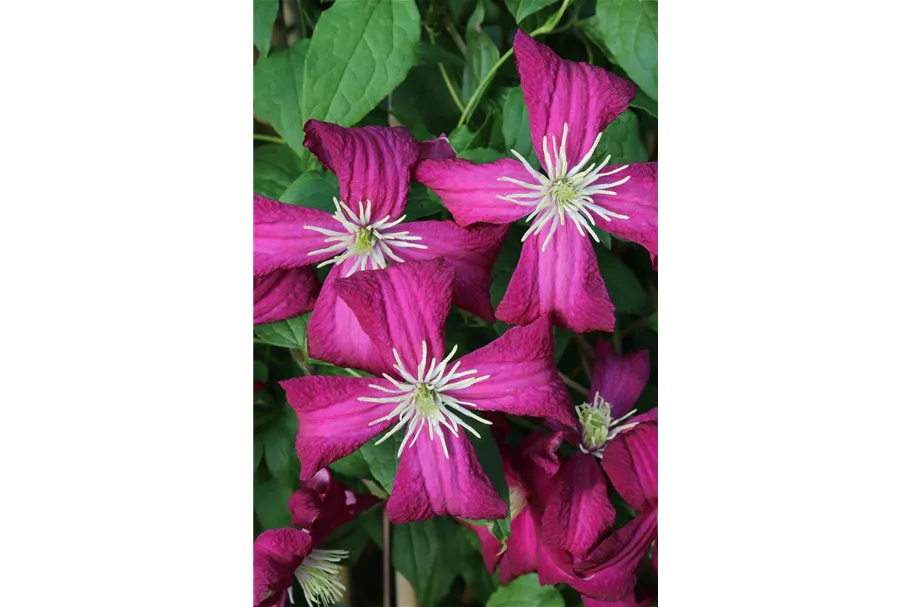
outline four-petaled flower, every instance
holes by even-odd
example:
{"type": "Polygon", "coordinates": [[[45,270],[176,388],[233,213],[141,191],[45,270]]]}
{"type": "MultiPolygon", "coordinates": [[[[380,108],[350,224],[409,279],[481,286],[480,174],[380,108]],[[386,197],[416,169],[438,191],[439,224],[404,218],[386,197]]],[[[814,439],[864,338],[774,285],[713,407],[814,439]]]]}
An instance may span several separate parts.
{"type": "Polygon", "coordinates": [[[292,527],[268,530],[259,535],[254,542],[254,607],[284,606],[294,602],[292,585],[295,578],[299,581],[308,607],[326,607],[340,601],[345,588],[339,577],[340,563],[349,554],[343,550],[325,550],[319,547],[335,529],[354,518],[362,511],[378,501],[374,496],[356,494],[331,478],[329,471],[325,469],[318,471],[293,494],[288,503],[292,516],[292,527]]]}
{"type": "Polygon", "coordinates": [[[509,324],[526,324],[543,315],[552,314],[555,323],[577,332],[614,329],[614,310],[598,268],[596,256],[589,238],[599,241],[595,227],[645,246],[657,265],[657,162],[609,166],[609,157],[591,162],[605,127],[625,110],[635,95],[635,85],[600,68],[562,59],[519,29],[514,40],[515,57],[525,101],[528,107],[532,139],[542,170],[538,170],[514,151],[519,160],[506,159],[479,165],[463,159],[427,159],[418,164],[414,177],[439,195],[459,225],[467,226],[480,222],[507,224],[524,216],[531,225],[525,234],[520,260],[495,316],[509,324]]]}
{"type": "Polygon", "coordinates": [[[451,221],[420,221],[405,223],[404,209],[413,168],[420,158],[445,158],[455,156],[444,137],[425,142],[416,142],[406,129],[376,127],[346,128],[310,119],[305,126],[305,145],[339,179],[340,196],[334,200],[334,213],[282,203],[254,194],[254,276],[264,276],[312,265],[333,265],[314,304],[307,332],[309,355],[342,366],[378,372],[379,353],[361,329],[349,307],[339,298],[335,288],[336,280],[364,270],[382,269],[390,264],[442,257],[456,269],[455,304],[490,321],[494,320],[489,294],[491,271],[505,235],[506,226],[486,225],[464,228],[451,221]]]}
{"type": "Polygon", "coordinates": [[[350,377],[310,376],[280,382],[299,420],[297,447],[303,477],[349,454],[382,432],[381,442],[408,426],[398,450],[401,457],[387,507],[389,519],[394,523],[422,520],[435,515],[448,514],[473,519],[505,518],[508,509],[481,468],[467,434],[477,435],[476,426],[489,423],[479,412],[498,411],[543,418],[568,427],[573,421],[571,402],[554,364],[552,335],[549,320],[544,318],[527,326],[512,328],[488,345],[454,361],[455,348],[446,356],[444,328],[454,290],[454,269],[440,258],[431,262],[409,262],[370,272],[362,272],[338,280],[335,287],[341,300],[345,302],[376,349],[378,359],[374,365],[382,379],[350,377]]]}

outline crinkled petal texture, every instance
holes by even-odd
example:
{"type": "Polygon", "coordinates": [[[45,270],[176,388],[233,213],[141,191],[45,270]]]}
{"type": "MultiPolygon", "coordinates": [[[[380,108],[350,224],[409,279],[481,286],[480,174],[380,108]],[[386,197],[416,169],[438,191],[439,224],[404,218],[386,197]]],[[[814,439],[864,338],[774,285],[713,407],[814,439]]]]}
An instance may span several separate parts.
{"type": "Polygon", "coordinates": [[[338,296],[337,283],[350,269],[356,263],[356,259],[349,258],[331,269],[324,283],[309,321],[307,329],[307,342],[309,355],[314,358],[332,363],[338,366],[356,368],[378,375],[389,371],[391,367],[364,331],[349,306],[338,296]]]}
{"type": "Polygon", "coordinates": [[[477,409],[500,411],[513,414],[544,418],[569,426],[575,423],[571,399],[554,363],[553,342],[549,318],[544,317],[526,326],[512,328],[491,343],[461,358],[461,370],[477,370],[477,376],[490,375],[488,379],[459,390],[459,398],[477,404],[477,409]]]}
{"type": "Polygon", "coordinates": [[[500,563],[500,583],[507,583],[517,577],[537,570],[537,548],[541,519],[540,511],[532,505],[527,505],[511,522],[511,530],[510,535],[507,539],[507,548],[500,563]]]}
{"type": "Polygon", "coordinates": [[[427,160],[419,163],[415,172],[415,179],[436,192],[459,225],[466,226],[480,222],[499,224],[509,223],[530,213],[534,207],[522,206],[499,197],[512,194],[529,193],[528,189],[508,181],[500,181],[501,176],[525,182],[529,182],[529,174],[519,161],[508,159],[502,159],[492,163],[477,164],[465,159],[449,160],[427,160]]]}
{"type": "Polygon", "coordinates": [[[253,548],[254,556],[254,607],[268,607],[282,603],[288,588],[292,585],[294,572],[310,552],[312,539],[306,532],[290,528],[266,530],[256,538],[253,548]]]}
{"type": "Polygon", "coordinates": [[[419,160],[436,159],[452,159],[456,158],[456,154],[451,145],[445,133],[443,133],[438,137],[432,140],[418,141],[419,160]]]}
{"type": "Polygon", "coordinates": [[[332,215],[324,211],[282,203],[265,197],[254,194],[254,275],[259,276],[281,269],[295,268],[321,262],[335,255],[333,252],[311,255],[312,252],[325,248],[325,235],[313,230],[303,229],[307,225],[329,230],[340,231],[342,226],[332,215]]]}
{"type": "Polygon", "coordinates": [[[307,376],[280,382],[290,404],[297,414],[299,424],[296,444],[296,448],[301,464],[301,478],[311,478],[318,470],[356,450],[368,440],[391,426],[396,420],[390,420],[371,425],[371,422],[388,414],[388,404],[364,402],[357,399],[361,396],[375,396],[376,391],[368,386],[378,380],[371,378],[321,376],[307,376]]]}
{"type": "Polygon", "coordinates": [[[418,144],[405,127],[358,127],[346,128],[333,124],[311,119],[304,126],[305,137],[304,144],[326,167],[338,177],[341,200],[353,208],[360,201],[371,201],[372,217],[378,220],[388,215],[394,220],[401,216],[405,206],[411,174],[419,156],[418,144]]]}
{"type": "Polygon", "coordinates": [[[562,59],[546,46],[536,41],[519,29],[514,38],[515,57],[525,101],[528,107],[532,140],[542,167],[546,165],[542,150],[542,141],[546,135],[549,145],[553,136],[560,144],[565,124],[568,125],[566,156],[570,167],[576,165],[593,145],[595,140],[608,124],[627,109],[636,92],[635,85],[631,82],[595,66],[562,59]]]}
{"type": "Polygon", "coordinates": [[[312,536],[314,547],[319,547],[327,537],[339,527],[352,520],[361,512],[379,501],[375,496],[355,493],[331,477],[329,469],[320,469],[312,478],[302,482],[302,488],[296,491],[289,500],[288,506],[292,516],[292,524],[308,530],[312,536]]]}
{"type": "MultiPolygon", "coordinates": [[[[609,221],[596,214],[594,218],[598,227],[614,235],[640,244],[649,251],[654,268],[657,269],[658,233],[658,162],[630,164],[629,168],[614,175],[599,178],[593,185],[603,185],[613,183],[629,176],[629,180],[613,189],[617,195],[596,194],[593,199],[596,204],[612,212],[628,216],[628,220],[613,218],[609,221]]],[[[608,171],[612,168],[608,166],[603,171],[608,171]]]]}
{"type": "Polygon", "coordinates": [[[451,307],[455,269],[441,258],[426,262],[409,262],[388,267],[384,269],[357,273],[348,278],[340,279],[336,286],[339,296],[348,305],[363,330],[375,346],[387,372],[396,373],[391,369],[395,361],[392,351],[394,347],[408,371],[413,372],[422,360],[422,341],[427,343],[427,364],[433,358],[440,362],[445,356],[445,321],[451,307]]]}
{"type": "Polygon", "coordinates": [[[544,240],[548,235],[546,230],[536,236],[531,235],[523,245],[518,265],[510,281],[505,294],[496,311],[496,318],[511,324],[528,324],[537,318],[551,314],[554,322],[575,332],[612,331],[615,323],[614,308],[599,270],[596,256],[588,237],[580,235],[570,221],[558,227],[545,252],[541,250],[544,240]]]}
{"type": "Polygon", "coordinates": [[[588,558],[575,566],[575,572],[579,577],[569,584],[584,594],[604,600],[620,600],[634,590],[637,580],[636,569],[647,553],[649,546],[657,537],[657,509],[652,509],[639,515],[616,532],[612,533],[592,551],[588,558]]]}
{"type": "Polygon", "coordinates": [[[279,321],[310,311],[314,308],[320,287],[315,271],[310,266],[276,271],[260,276],[254,276],[254,325],[279,321]]]}
{"type": "Polygon", "coordinates": [[[641,511],[651,508],[657,508],[658,500],[658,423],[641,423],[611,440],[603,453],[601,465],[620,495],[634,510],[641,511]]]}
{"type": "Polygon", "coordinates": [[[592,455],[579,452],[568,458],[561,467],[554,490],[547,504],[543,519],[543,541],[583,559],[615,523],[616,513],[608,497],[608,486],[604,473],[592,455]]]}
{"type": "Polygon", "coordinates": [[[473,448],[465,432],[460,432],[456,435],[444,430],[432,440],[428,432],[421,433],[413,446],[403,451],[387,506],[388,519],[395,524],[424,520],[435,515],[450,515],[473,519],[496,519],[505,517],[508,513],[508,507],[493,487],[478,461],[473,448]],[[447,442],[448,460],[440,443],[443,439],[447,442]]]}
{"type": "Polygon", "coordinates": [[[454,269],[453,302],[458,306],[481,317],[489,322],[495,322],[490,300],[491,273],[509,226],[481,225],[463,228],[450,221],[420,221],[407,224],[409,234],[421,237],[428,249],[408,248],[402,249],[398,254],[405,260],[430,260],[441,255],[454,269]]]}
{"type": "Polygon", "coordinates": [[[627,414],[639,398],[648,381],[650,374],[650,356],[648,350],[642,350],[622,356],[615,353],[609,342],[598,339],[594,358],[589,402],[593,402],[596,393],[611,404],[611,416],[615,419],[627,414]]]}

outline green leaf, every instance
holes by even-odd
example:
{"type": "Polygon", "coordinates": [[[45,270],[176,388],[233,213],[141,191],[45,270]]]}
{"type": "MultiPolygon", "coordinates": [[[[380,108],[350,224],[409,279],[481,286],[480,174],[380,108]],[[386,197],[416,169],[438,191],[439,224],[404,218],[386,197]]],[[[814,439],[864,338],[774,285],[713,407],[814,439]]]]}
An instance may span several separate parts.
{"type": "Polygon", "coordinates": [[[537,165],[537,158],[535,154],[531,138],[529,117],[527,107],[524,100],[522,91],[520,87],[514,87],[508,91],[503,110],[502,119],[502,131],[506,148],[515,150],[533,165],[537,165]]]}
{"type": "Polygon", "coordinates": [[[279,6],[279,0],[254,0],[254,15],[253,23],[254,31],[253,33],[254,43],[263,57],[268,55],[271,44],[273,25],[276,18],[279,6]]]}
{"type": "Polygon", "coordinates": [[[270,344],[287,348],[306,349],[306,328],[310,312],[284,320],[254,326],[254,332],[259,338],[270,344]]]}
{"type": "Polygon", "coordinates": [[[658,332],[658,311],[656,311],[647,318],[644,324],[646,327],[658,332]]]}
{"type": "Polygon", "coordinates": [[[409,189],[408,199],[405,210],[405,214],[410,222],[411,221],[437,213],[445,210],[441,200],[435,193],[425,186],[413,182],[409,189]]]}
{"type": "Polygon", "coordinates": [[[610,165],[619,165],[640,162],[646,162],[648,158],[647,150],[641,138],[638,119],[633,111],[627,110],[611,122],[603,133],[593,159],[602,160],[607,154],[611,154],[610,165]]]}
{"type": "Polygon", "coordinates": [[[514,17],[517,24],[526,17],[549,5],[556,3],[559,0],[506,0],[507,7],[514,17]]]}
{"type": "Polygon", "coordinates": [[[339,197],[338,181],[332,174],[315,171],[306,171],[290,184],[280,197],[278,201],[286,203],[323,210],[331,213],[335,212],[333,197],[339,197]]]}
{"type": "Polygon", "coordinates": [[[466,34],[467,62],[464,68],[461,95],[463,103],[467,102],[481,85],[485,77],[500,57],[499,51],[495,43],[481,28],[484,18],[484,1],[479,1],[474,12],[468,21],[466,34]]]}
{"type": "Polygon", "coordinates": [[[639,89],[635,98],[631,101],[630,106],[641,109],[645,111],[656,119],[658,118],[658,106],[657,102],[645,95],[643,91],[639,89]]]}
{"type": "Polygon", "coordinates": [[[282,485],[275,478],[271,478],[254,486],[254,511],[255,515],[264,529],[272,529],[290,526],[291,520],[290,512],[287,507],[288,502],[293,492],[291,488],[282,485]]]}
{"type": "Polygon", "coordinates": [[[302,116],[306,119],[313,118],[348,126],[355,124],[404,80],[415,59],[415,47],[420,37],[420,16],[413,0],[337,0],[330,8],[324,11],[316,24],[304,67],[302,116]]]}
{"type": "Polygon", "coordinates": [[[298,475],[295,471],[297,458],[294,447],[294,438],[287,434],[282,424],[282,420],[278,419],[277,423],[270,425],[262,435],[264,443],[264,458],[268,469],[274,478],[285,487],[295,487],[298,475]]]}
{"type": "Polygon", "coordinates": [[[537,574],[532,573],[518,577],[508,584],[498,588],[486,603],[486,607],[565,607],[565,602],[555,586],[540,586],[537,574]]]}
{"type": "Polygon", "coordinates": [[[374,444],[376,441],[372,439],[362,446],[359,451],[366,462],[372,476],[383,488],[387,493],[391,493],[393,483],[398,464],[397,451],[401,442],[395,436],[378,445],[374,444]]]}
{"type": "MultiPolygon", "coordinates": [[[[449,133],[453,126],[459,120],[460,112],[448,90],[437,65],[423,65],[412,68],[404,82],[396,88],[391,97],[390,111],[417,137],[416,128],[421,127],[434,135],[443,132],[449,133]]],[[[458,73],[451,69],[448,74],[458,73]]]]}
{"type": "Polygon", "coordinates": [[[264,455],[264,443],[258,435],[254,432],[254,465],[253,467],[254,471],[259,467],[264,455]]]}
{"type": "Polygon", "coordinates": [[[370,477],[370,468],[361,451],[362,450],[358,450],[341,459],[329,464],[329,467],[332,472],[358,479],[370,477]]]}
{"type": "Polygon", "coordinates": [[[254,360],[254,379],[261,382],[266,382],[268,379],[268,365],[260,361],[254,360]]]}
{"type": "Polygon", "coordinates": [[[448,517],[435,517],[424,521],[393,526],[392,559],[393,567],[404,575],[412,585],[419,599],[419,607],[435,607],[448,592],[453,582],[460,572],[466,555],[471,553],[470,545],[460,530],[461,526],[448,517]]]}
{"type": "Polygon", "coordinates": [[[478,164],[489,163],[506,157],[504,153],[494,149],[488,148],[475,148],[462,151],[456,156],[459,158],[466,159],[478,164]]]}
{"type": "Polygon", "coordinates": [[[267,57],[260,58],[254,68],[254,112],[256,116],[269,122],[299,158],[303,153],[302,93],[304,67],[310,40],[301,38],[293,44],[290,49],[279,49],[267,57]]]}
{"type": "Polygon", "coordinates": [[[641,316],[650,313],[651,304],[647,293],[631,269],[623,263],[620,259],[603,247],[595,247],[601,273],[606,285],[609,296],[614,304],[617,313],[625,313],[641,316]]]}
{"type": "Polygon", "coordinates": [[[610,51],[616,61],[637,85],[652,99],[658,100],[657,62],[658,0],[598,0],[596,7],[597,26],[603,43],[610,51]]]}
{"type": "Polygon", "coordinates": [[[255,193],[277,200],[301,172],[299,166],[299,159],[288,146],[280,144],[267,144],[255,148],[253,153],[254,159],[254,181],[253,188],[255,193]]]}

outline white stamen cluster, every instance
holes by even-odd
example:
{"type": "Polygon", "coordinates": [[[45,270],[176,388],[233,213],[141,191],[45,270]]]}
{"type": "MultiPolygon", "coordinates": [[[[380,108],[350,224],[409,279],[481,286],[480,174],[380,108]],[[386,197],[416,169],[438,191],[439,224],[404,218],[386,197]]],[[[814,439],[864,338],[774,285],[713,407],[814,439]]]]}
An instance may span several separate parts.
{"type": "Polygon", "coordinates": [[[605,209],[594,201],[594,195],[617,195],[612,189],[625,183],[630,179],[629,175],[617,181],[604,184],[595,183],[599,178],[610,176],[627,169],[628,165],[616,167],[609,171],[601,172],[611,158],[609,154],[596,168],[594,162],[586,169],[582,170],[594,153],[602,134],[597,136],[591,148],[573,168],[569,169],[566,151],[566,144],[569,125],[565,123],[559,150],[555,136],[552,137],[553,160],[549,154],[547,136],[542,141],[547,174],[543,174],[535,169],[516,150],[511,150],[537,183],[528,183],[507,176],[499,177],[497,181],[507,181],[532,191],[496,197],[523,206],[537,208],[526,218],[527,222],[535,221],[522,237],[523,242],[530,234],[538,235],[550,221],[550,230],[541,248],[544,252],[558,226],[563,226],[567,216],[573,222],[581,235],[585,238],[585,229],[597,243],[601,241],[590,225],[596,223],[592,213],[607,221],[630,218],[605,209]]]}
{"type": "Polygon", "coordinates": [[[399,420],[376,444],[380,444],[408,423],[408,428],[398,452],[400,457],[406,445],[413,447],[426,424],[431,441],[438,435],[445,457],[450,458],[441,427],[445,427],[457,436],[460,425],[480,439],[479,434],[459,417],[458,413],[488,425],[492,423],[466,409],[478,405],[455,398],[453,393],[485,380],[491,376],[467,377],[477,373],[477,370],[458,371],[461,361],[457,361],[447,372],[446,367],[456,353],[457,345],[439,364],[434,357],[427,366],[427,342],[422,340],[422,358],[414,375],[405,369],[397,351],[393,348],[393,354],[397,364],[393,367],[403,380],[395,379],[386,373],[382,375],[393,387],[370,384],[372,388],[395,396],[385,397],[358,397],[360,401],[378,403],[398,403],[388,415],[372,421],[369,425],[385,422],[398,416],[399,420]]]}
{"type": "Polygon", "coordinates": [[[575,407],[583,432],[583,439],[579,447],[583,453],[591,453],[601,460],[603,456],[603,451],[609,441],[616,435],[625,430],[636,426],[638,422],[621,425],[619,424],[636,413],[635,409],[617,419],[611,419],[611,405],[596,392],[593,403],[585,403],[575,407]]]}
{"type": "MultiPolygon", "coordinates": [[[[340,567],[337,563],[348,557],[348,551],[342,550],[325,550],[315,549],[306,557],[301,565],[296,569],[294,574],[303,589],[305,599],[308,607],[326,607],[337,604],[342,598],[345,588],[339,578],[340,567]]],[[[292,588],[288,588],[289,601],[294,604],[292,588]]]]}
{"type": "Polygon", "coordinates": [[[321,263],[317,267],[332,264],[340,264],[350,258],[356,257],[357,261],[347,273],[346,278],[359,269],[365,270],[369,261],[373,270],[387,267],[387,258],[399,262],[405,261],[394,253],[392,247],[428,249],[426,245],[411,242],[423,240],[420,236],[410,236],[408,231],[388,232],[386,231],[405,220],[405,214],[395,221],[389,222],[389,215],[371,224],[371,202],[367,199],[365,208],[363,201],[359,201],[359,213],[355,213],[343,202],[333,198],[336,210],[333,216],[343,227],[345,231],[336,231],[314,226],[307,225],[303,228],[329,236],[323,241],[330,246],[308,253],[314,255],[338,251],[337,255],[321,263]]]}

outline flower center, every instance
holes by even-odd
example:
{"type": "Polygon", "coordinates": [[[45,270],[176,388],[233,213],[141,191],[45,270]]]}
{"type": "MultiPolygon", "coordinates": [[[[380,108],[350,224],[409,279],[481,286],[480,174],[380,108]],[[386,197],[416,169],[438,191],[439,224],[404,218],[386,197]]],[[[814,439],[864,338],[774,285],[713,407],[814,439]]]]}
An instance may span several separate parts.
{"type": "Polygon", "coordinates": [[[389,229],[404,221],[404,215],[391,223],[389,214],[377,222],[371,222],[371,202],[367,199],[365,208],[363,201],[358,202],[359,213],[356,213],[343,202],[333,198],[336,210],[333,216],[345,230],[338,231],[307,225],[302,228],[322,233],[328,237],[323,241],[330,246],[308,253],[314,255],[332,252],[338,254],[321,263],[317,267],[333,264],[340,264],[350,258],[357,259],[345,276],[349,276],[359,269],[366,270],[369,261],[372,269],[386,268],[389,259],[398,262],[405,261],[393,252],[393,248],[414,248],[427,249],[426,245],[413,242],[423,240],[420,236],[409,235],[409,231],[388,232],[389,229]]]}
{"type": "Polygon", "coordinates": [[[457,345],[439,364],[434,357],[427,365],[427,342],[422,340],[422,358],[414,374],[405,369],[397,351],[392,351],[397,364],[393,367],[402,379],[396,379],[387,374],[382,374],[392,387],[369,384],[372,388],[392,395],[387,397],[358,397],[361,402],[392,403],[396,405],[388,415],[372,421],[369,425],[385,422],[398,416],[398,421],[376,444],[380,444],[407,424],[408,428],[398,451],[399,457],[406,445],[413,446],[423,430],[426,425],[431,442],[438,436],[445,458],[449,458],[442,427],[446,427],[457,437],[460,425],[480,439],[479,434],[458,416],[460,414],[487,425],[492,423],[466,409],[477,405],[457,398],[458,392],[490,377],[467,377],[476,374],[477,370],[458,371],[461,361],[456,361],[447,372],[447,366],[457,351],[457,345]]]}
{"type": "MultiPolygon", "coordinates": [[[[344,584],[339,580],[340,566],[336,564],[348,557],[348,551],[342,550],[326,550],[314,549],[304,560],[295,572],[295,576],[303,589],[305,599],[308,607],[325,607],[338,603],[342,598],[345,588],[344,584]]],[[[288,590],[290,602],[294,603],[292,589],[288,590]]]]}
{"type": "Polygon", "coordinates": [[[611,439],[624,430],[634,427],[638,422],[621,425],[617,425],[635,414],[636,410],[632,410],[620,418],[616,419],[611,419],[611,405],[596,392],[592,403],[585,402],[575,408],[582,428],[582,441],[579,448],[584,453],[593,453],[598,459],[602,458],[604,448],[611,439]]]}
{"type": "Polygon", "coordinates": [[[567,216],[573,223],[584,238],[587,232],[597,242],[601,242],[591,226],[596,223],[594,215],[609,223],[613,219],[625,220],[630,217],[607,210],[594,196],[618,194],[612,189],[628,182],[630,176],[608,183],[598,182],[603,178],[619,173],[627,169],[628,165],[613,167],[608,171],[602,172],[610,158],[609,154],[596,168],[595,163],[583,170],[584,165],[591,159],[601,138],[599,133],[590,149],[574,167],[569,168],[566,150],[568,126],[565,122],[559,149],[555,135],[551,137],[553,160],[548,149],[547,135],[542,142],[547,174],[543,174],[535,169],[516,150],[511,150],[534,179],[534,183],[524,182],[507,176],[499,177],[497,181],[507,181],[525,188],[529,191],[496,197],[519,205],[536,208],[525,218],[527,222],[533,222],[522,238],[523,243],[531,234],[537,235],[549,224],[550,228],[542,246],[542,253],[546,249],[558,226],[564,226],[567,216]]]}

